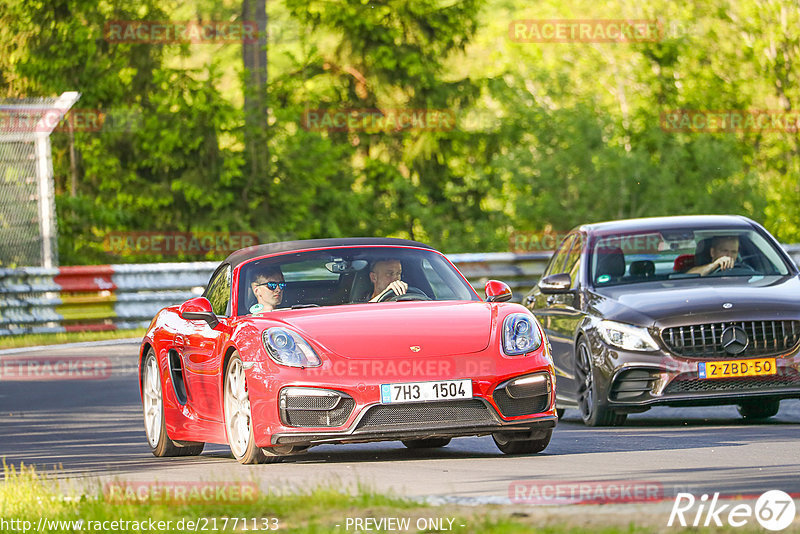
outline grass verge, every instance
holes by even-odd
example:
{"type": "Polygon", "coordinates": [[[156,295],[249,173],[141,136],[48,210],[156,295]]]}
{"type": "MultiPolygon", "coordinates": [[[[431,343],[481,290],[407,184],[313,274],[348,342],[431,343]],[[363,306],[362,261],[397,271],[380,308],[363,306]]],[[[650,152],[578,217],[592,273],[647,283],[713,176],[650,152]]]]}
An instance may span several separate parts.
{"type": "MultiPolygon", "coordinates": [[[[200,504],[130,500],[122,502],[104,497],[103,490],[79,493],[59,490],[59,482],[24,466],[16,469],[3,463],[4,481],[0,482],[0,531],[5,532],[215,532],[276,532],[305,534],[328,533],[353,534],[371,532],[441,532],[465,534],[568,533],[590,532],[602,534],[665,532],[697,532],[697,529],[672,528],[665,529],[624,519],[611,527],[595,522],[587,526],[587,517],[596,512],[588,507],[562,507],[562,513],[520,513],[501,505],[469,506],[430,506],[420,502],[376,493],[360,486],[354,494],[335,487],[317,487],[301,493],[259,494],[246,502],[230,503],[214,502],[210,499],[200,504]],[[394,523],[380,523],[393,518],[394,523]]],[[[751,532],[754,530],[729,528],[701,529],[705,532],[751,532]]],[[[636,518],[636,514],[628,512],[624,516],[636,518]]]]}
{"type": "Polygon", "coordinates": [[[33,346],[80,342],[143,337],[147,328],[138,328],[140,329],[88,332],[67,332],[47,334],[27,334],[16,336],[0,336],[0,349],[19,348],[33,346]]]}

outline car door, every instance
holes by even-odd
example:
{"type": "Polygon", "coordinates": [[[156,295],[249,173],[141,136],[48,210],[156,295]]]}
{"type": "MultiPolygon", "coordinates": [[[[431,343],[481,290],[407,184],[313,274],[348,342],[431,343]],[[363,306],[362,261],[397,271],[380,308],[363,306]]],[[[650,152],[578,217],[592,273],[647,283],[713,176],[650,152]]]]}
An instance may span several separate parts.
{"type": "Polygon", "coordinates": [[[558,294],[543,294],[537,285],[528,297],[525,302],[540,321],[551,344],[554,363],[558,377],[558,386],[559,398],[566,392],[571,397],[575,390],[574,339],[575,330],[583,317],[580,307],[577,289],[580,287],[580,274],[581,258],[584,246],[584,236],[579,233],[571,233],[561,243],[546,269],[542,278],[553,274],[568,273],[572,280],[573,292],[558,294]]]}
{"type": "MultiPolygon", "coordinates": [[[[552,295],[547,295],[542,293],[537,284],[524,300],[525,305],[532,311],[539,321],[549,339],[551,336],[551,317],[552,311],[549,307],[548,301],[551,300],[552,295]]],[[[550,275],[560,273],[564,267],[574,236],[571,234],[564,238],[555,251],[544,271],[542,278],[545,278],[550,275]]],[[[551,346],[554,341],[551,338],[551,346]]],[[[555,352],[556,347],[552,346],[555,352]]]]}
{"type": "Polygon", "coordinates": [[[582,256],[584,251],[584,237],[580,234],[574,234],[561,271],[569,274],[572,281],[571,292],[547,295],[546,305],[549,315],[549,328],[553,350],[554,363],[559,377],[559,389],[561,394],[567,393],[570,397],[577,392],[577,386],[575,368],[575,334],[579,325],[585,316],[582,309],[580,293],[582,256]]]}
{"type": "Polygon", "coordinates": [[[223,355],[224,330],[230,315],[231,285],[231,265],[223,264],[212,276],[204,295],[210,301],[212,309],[220,321],[220,325],[212,329],[206,321],[187,321],[190,325],[185,336],[184,365],[186,370],[187,392],[190,405],[203,420],[222,421],[221,404],[220,378],[223,355]]]}

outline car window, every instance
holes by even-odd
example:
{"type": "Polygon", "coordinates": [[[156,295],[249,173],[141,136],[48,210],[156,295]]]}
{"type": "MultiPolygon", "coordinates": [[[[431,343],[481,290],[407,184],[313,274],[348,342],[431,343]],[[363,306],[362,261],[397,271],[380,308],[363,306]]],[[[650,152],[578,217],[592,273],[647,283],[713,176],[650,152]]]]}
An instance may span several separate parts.
{"type": "Polygon", "coordinates": [[[217,271],[209,283],[205,294],[206,298],[210,301],[213,312],[219,316],[228,316],[228,305],[230,301],[231,293],[231,269],[230,265],[226,265],[217,271]]]}
{"type": "Polygon", "coordinates": [[[584,240],[581,234],[576,234],[565,262],[564,271],[571,275],[572,287],[577,287],[579,280],[580,264],[580,260],[582,256],[584,240]]]}
{"type": "Polygon", "coordinates": [[[279,270],[286,282],[276,310],[306,307],[347,305],[368,302],[375,288],[370,273],[376,265],[388,261],[397,263],[393,269],[401,273],[400,279],[409,286],[408,293],[401,298],[423,300],[480,300],[474,290],[451,264],[438,252],[407,247],[379,246],[343,247],[303,252],[296,252],[251,260],[241,266],[237,284],[238,298],[237,315],[247,315],[256,302],[251,285],[256,276],[262,272],[279,270]]]}
{"type": "Polygon", "coordinates": [[[733,268],[718,270],[702,275],[703,279],[727,276],[759,277],[789,274],[789,269],[772,243],[755,230],[722,227],[714,229],[694,229],[690,228],[660,232],[615,234],[596,236],[592,246],[591,265],[592,280],[596,287],[701,277],[696,268],[711,264],[722,255],[736,251],[733,268]]]}
{"type": "Polygon", "coordinates": [[[570,248],[574,239],[575,235],[569,235],[563,240],[554,254],[544,274],[546,276],[553,274],[557,274],[565,272],[564,268],[570,248]]]}
{"type": "Polygon", "coordinates": [[[430,284],[434,294],[437,299],[446,300],[454,300],[458,296],[454,290],[452,285],[447,283],[437,269],[431,264],[430,259],[426,258],[422,262],[423,273],[430,284]]]}

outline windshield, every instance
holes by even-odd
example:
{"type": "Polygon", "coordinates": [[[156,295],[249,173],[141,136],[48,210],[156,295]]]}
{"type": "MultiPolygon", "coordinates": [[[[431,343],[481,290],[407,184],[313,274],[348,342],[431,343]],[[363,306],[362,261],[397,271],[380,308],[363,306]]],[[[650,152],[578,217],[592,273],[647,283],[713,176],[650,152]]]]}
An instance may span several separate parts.
{"type": "Polygon", "coordinates": [[[659,232],[598,235],[591,245],[590,269],[592,282],[597,287],[686,278],[700,278],[738,276],[746,277],[790,274],[789,268],[771,242],[754,230],[724,228],[695,230],[689,228],[659,232]]]}
{"type": "Polygon", "coordinates": [[[238,316],[270,310],[269,304],[261,305],[264,297],[273,299],[274,309],[285,309],[324,306],[335,306],[369,302],[378,293],[385,291],[383,300],[434,300],[438,301],[457,300],[480,300],[475,292],[445,258],[437,252],[399,247],[376,246],[372,247],[346,247],[287,254],[250,261],[243,265],[239,274],[238,293],[238,316]],[[388,289],[386,285],[396,280],[403,282],[405,291],[401,296],[388,289]],[[257,291],[262,298],[256,296],[257,291]]]}

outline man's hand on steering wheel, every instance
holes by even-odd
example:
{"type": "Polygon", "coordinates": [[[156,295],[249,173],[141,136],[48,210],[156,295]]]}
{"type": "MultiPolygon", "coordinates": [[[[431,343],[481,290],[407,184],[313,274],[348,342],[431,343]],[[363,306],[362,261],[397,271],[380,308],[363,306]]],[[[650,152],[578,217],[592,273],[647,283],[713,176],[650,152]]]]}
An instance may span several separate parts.
{"type": "Polygon", "coordinates": [[[369,301],[372,302],[380,302],[388,293],[393,291],[396,296],[404,295],[408,290],[409,285],[401,280],[396,280],[388,284],[388,286],[378,295],[369,301]]]}
{"type": "Polygon", "coordinates": [[[735,259],[727,256],[720,257],[712,263],[713,268],[709,270],[707,274],[710,274],[720,270],[727,270],[733,268],[735,264],[735,259]]]}

